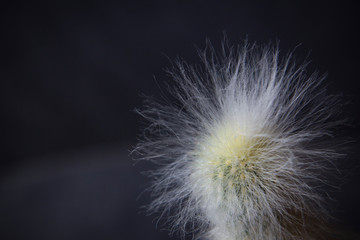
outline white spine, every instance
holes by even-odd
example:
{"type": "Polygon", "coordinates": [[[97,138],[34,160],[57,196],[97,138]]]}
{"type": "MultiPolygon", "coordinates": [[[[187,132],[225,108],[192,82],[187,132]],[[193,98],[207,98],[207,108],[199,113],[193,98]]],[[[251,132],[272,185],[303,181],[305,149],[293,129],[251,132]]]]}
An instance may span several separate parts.
{"type": "Polygon", "coordinates": [[[164,104],[151,103],[138,112],[151,123],[144,131],[144,138],[135,149],[143,159],[151,160],[160,165],[158,169],[152,172],[153,181],[152,192],[155,198],[150,207],[151,212],[162,212],[161,216],[167,219],[172,231],[191,232],[197,237],[215,240],[248,240],[312,239],[319,238],[326,216],[322,197],[315,188],[323,184],[322,172],[326,170],[330,162],[339,156],[334,150],[329,141],[333,128],[342,122],[336,120],[336,116],[337,97],[327,96],[321,80],[316,74],[307,75],[303,66],[295,66],[290,55],[279,61],[278,48],[250,46],[246,45],[240,49],[225,50],[220,58],[211,50],[207,50],[202,55],[204,66],[203,70],[181,63],[177,63],[177,70],[171,72],[176,84],[171,91],[177,102],[164,104]]]}

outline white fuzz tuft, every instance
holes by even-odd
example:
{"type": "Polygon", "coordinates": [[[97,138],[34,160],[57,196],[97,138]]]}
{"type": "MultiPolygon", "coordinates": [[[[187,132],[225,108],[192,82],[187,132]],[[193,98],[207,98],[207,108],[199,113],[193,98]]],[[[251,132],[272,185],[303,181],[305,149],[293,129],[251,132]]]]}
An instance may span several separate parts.
{"type": "Polygon", "coordinates": [[[136,148],[142,159],[151,160],[160,165],[159,169],[151,173],[154,180],[152,189],[155,199],[150,206],[150,212],[160,211],[172,226],[171,230],[194,234],[195,238],[202,237],[214,240],[246,240],[317,239],[321,238],[326,212],[323,207],[323,198],[317,189],[324,183],[321,173],[328,168],[327,164],[339,156],[331,146],[331,130],[342,121],[335,121],[334,107],[337,103],[337,99],[326,95],[320,79],[314,74],[306,76],[304,66],[296,67],[289,56],[279,61],[277,48],[246,46],[241,49],[224,50],[221,58],[210,49],[203,53],[204,68],[192,67],[182,63],[177,64],[177,71],[172,73],[176,83],[171,92],[177,102],[165,104],[151,103],[138,112],[150,122],[150,126],[144,130],[144,139],[136,148]]]}

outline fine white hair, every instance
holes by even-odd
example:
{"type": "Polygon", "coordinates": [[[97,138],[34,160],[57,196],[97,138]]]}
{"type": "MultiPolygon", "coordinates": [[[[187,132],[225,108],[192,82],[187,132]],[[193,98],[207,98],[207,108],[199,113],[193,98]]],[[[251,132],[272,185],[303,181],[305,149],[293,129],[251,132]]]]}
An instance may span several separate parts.
{"type": "Polygon", "coordinates": [[[209,43],[201,55],[203,66],[191,66],[179,60],[171,72],[174,82],[169,89],[173,99],[165,103],[147,102],[144,108],[137,111],[150,123],[143,131],[143,135],[135,150],[141,159],[150,160],[160,166],[150,173],[153,180],[151,189],[154,199],[149,208],[149,212],[161,212],[160,217],[166,219],[172,232],[180,232],[183,236],[190,233],[196,238],[216,240],[243,240],[320,239],[324,236],[326,221],[328,217],[324,205],[324,194],[319,190],[325,184],[324,172],[328,171],[333,161],[340,156],[334,149],[332,131],[343,122],[337,119],[338,98],[327,94],[321,77],[316,74],[307,74],[304,64],[297,66],[291,53],[280,59],[278,46],[264,46],[250,45],[245,42],[241,48],[223,47],[221,54],[216,54],[209,43]]]}

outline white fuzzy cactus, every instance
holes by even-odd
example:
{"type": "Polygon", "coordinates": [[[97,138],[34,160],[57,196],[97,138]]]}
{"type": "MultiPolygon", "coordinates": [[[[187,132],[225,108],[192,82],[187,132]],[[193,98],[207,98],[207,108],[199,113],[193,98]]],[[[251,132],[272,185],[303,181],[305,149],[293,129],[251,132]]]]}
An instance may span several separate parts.
{"type": "Polygon", "coordinates": [[[154,200],[150,206],[150,211],[160,211],[162,217],[167,219],[172,231],[178,231],[182,233],[192,233],[194,237],[215,240],[245,240],[320,239],[327,214],[323,207],[323,198],[318,189],[324,182],[321,172],[327,171],[328,163],[339,156],[334,150],[330,141],[332,129],[342,122],[336,120],[334,107],[337,103],[337,98],[326,95],[321,79],[314,74],[307,76],[303,66],[296,67],[289,55],[280,61],[277,47],[261,47],[245,45],[241,48],[225,50],[220,57],[211,50],[203,51],[204,68],[192,67],[180,62],[172,73],[175,82],[170,91],[177,101],[165,104],[151,103],[138,112],[151,123],[144,131],[144,137],[136,149],[142,158],[159,164],[159,168],[152,172],[154,200]]]}

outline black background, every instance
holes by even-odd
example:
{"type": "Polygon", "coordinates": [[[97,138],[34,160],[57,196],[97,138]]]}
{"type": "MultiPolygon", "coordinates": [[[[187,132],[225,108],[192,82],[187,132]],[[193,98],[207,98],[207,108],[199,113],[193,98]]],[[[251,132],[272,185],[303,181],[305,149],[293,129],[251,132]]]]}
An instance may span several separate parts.
{"type": "Polygon", "coordinates": [[[211,40],[215,49],[220,49],[225,32],[231,44],[239,44],[244,39],[262,44],[279,40],[283,55],[296,47],[296,56],[302,59],[309,55],[309,72],[317,70],[328,75],[326,81],[330,93],[343,94],[344,100],[350,103],[343,109],[354,127],[349,127],[343,134],[354,139],[353,146],[341,169],[344,182],[341,191],[333,194],[334,202],[333,214],[338,218],[339,225],[347,229],[354,230],[360,226],[359,166],[357,156],[359,152],[357,143],[360,99],[359,94],[359,10],[354,1],[321,2],[307,1],[168,1],[149,1],[125,3],[121,1],[51,2],[5,3],[1,8],[1,69],[0,73],[1,121],[0,239],[169,239],[166,231],[161,231],[161,226],[155,227],[154,216],[147,217],[139,207],[149,202],[149,193],[140,194],[146,187],[149,181],[140,172],[151,167],[146,163],[140,163],[134,166],[128,151],[136,144],[136,136],[140,133],[141,119],[133,112],[133,108],[142,106],[142,94],[160,98],[161,92],[158,85],[171,80],[164,70],[171,65],[170,61],[179,57],[192,64],[199,64],[196,47],[203,49],[207,38],[211,40]]]}

